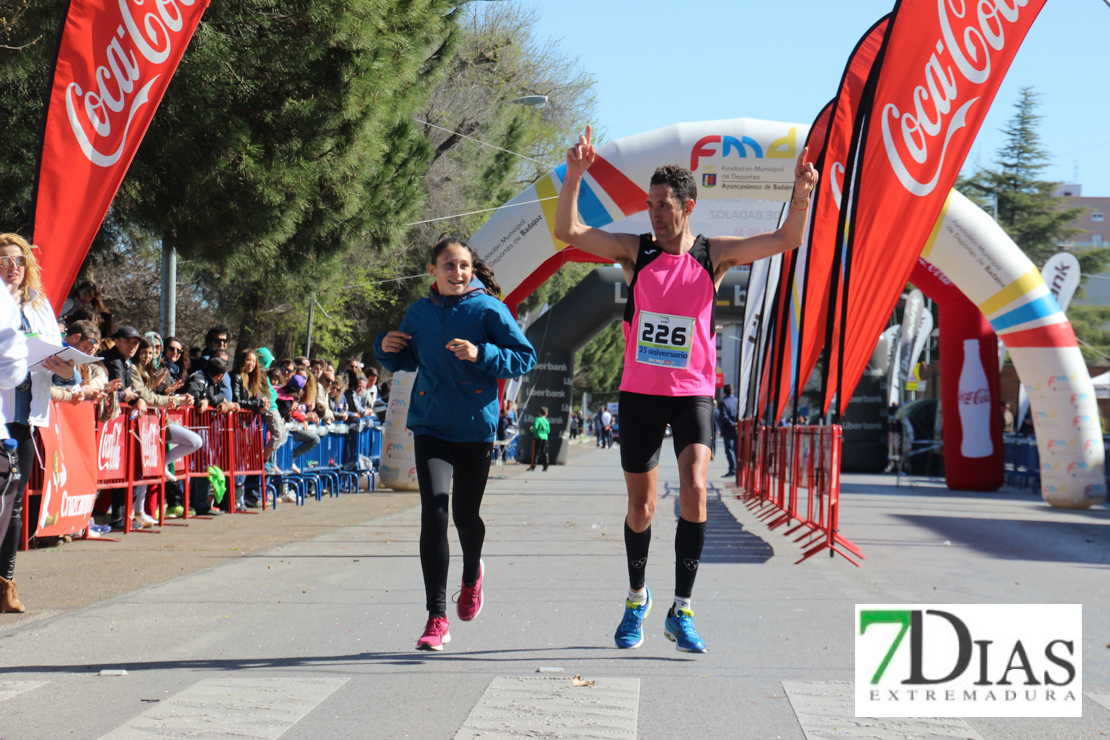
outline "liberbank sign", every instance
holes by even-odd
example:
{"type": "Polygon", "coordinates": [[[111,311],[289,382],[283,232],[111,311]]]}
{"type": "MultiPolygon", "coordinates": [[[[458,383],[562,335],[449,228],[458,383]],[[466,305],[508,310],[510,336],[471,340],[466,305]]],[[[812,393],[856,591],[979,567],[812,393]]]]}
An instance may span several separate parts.
{"type": "Polygon", "coordinates": [[[985,605],[856,605],[855,706],[856,717],[1082,717],[1082,605],[1036,604],[985,605]]]}

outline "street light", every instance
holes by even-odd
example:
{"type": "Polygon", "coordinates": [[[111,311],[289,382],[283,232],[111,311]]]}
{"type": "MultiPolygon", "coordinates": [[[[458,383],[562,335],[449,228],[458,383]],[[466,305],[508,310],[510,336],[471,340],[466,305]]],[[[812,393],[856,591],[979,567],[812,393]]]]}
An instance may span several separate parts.
{"type": "Polygon", "coordinates": [[[540,95],[530,95],[511,100],[510,103],[522,105],[537,108],[545,108],[548,102],[548,96],[540,95]]]}

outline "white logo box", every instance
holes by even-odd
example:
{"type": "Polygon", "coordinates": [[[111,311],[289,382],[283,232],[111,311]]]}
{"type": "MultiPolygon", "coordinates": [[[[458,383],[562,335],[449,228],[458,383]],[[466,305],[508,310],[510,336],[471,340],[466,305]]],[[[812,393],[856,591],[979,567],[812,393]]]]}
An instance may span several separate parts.
{"type": "Polygon", "coordinates": [[[933,604],[855,605],[855,713],[859,717],[1082,717],[1082,604],[933,604]]]}

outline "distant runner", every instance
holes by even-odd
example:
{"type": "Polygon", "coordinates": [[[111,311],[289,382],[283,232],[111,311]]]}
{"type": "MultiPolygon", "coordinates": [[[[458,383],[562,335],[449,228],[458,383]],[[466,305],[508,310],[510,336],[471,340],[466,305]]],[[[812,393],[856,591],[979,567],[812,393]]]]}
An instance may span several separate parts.
{"type": "Polygon", "coordinates": [[[657,466],[667,424],[671,424],[680,477],[680,517],[675,538],[676,581],[674,602],[667,615],[664,632],[681,652],[705,652],[705,644],[694,627],[691,595],[704,544],[706,523],[706,478],[710,455],[716,360],[714,317],[716,291],[727,269],[796,248],[802,243],[811,192],[819,179],[815,167],[805,161],[808,148],[797,158],[794,189],[785,223],[774,232],[746,238],[693,236],[688,225],[698,193],[692,172],[674,164],[657,168],[651,179],[647,207],[655,235],[614,234],[586,226],[578,220],[577,200],[582,177],[595,159],[590,126],[566,155],[566,177],[558,200],[554,237],[622,266],[629,289],[623,324],[626,348],[620,391],[621,457],[628,493],[628,510],[624,530],[630,584],[624,616],[614,636],[618,648],[638,648],[643,642],[642,624],[653,604],[645,580],[653,516],[656,508],[657,466]]]}

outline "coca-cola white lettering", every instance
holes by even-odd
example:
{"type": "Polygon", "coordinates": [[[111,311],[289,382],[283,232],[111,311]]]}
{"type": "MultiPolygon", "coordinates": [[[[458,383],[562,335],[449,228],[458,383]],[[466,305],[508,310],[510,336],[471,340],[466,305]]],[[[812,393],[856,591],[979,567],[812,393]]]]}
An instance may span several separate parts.
{"type": "Polygon", "coordinates": [[[964,359],[958,385],[958,404],[961,438],[960,454],[967,458],[984,458],[993,454],[994,448],[991,436],[991,396],[987,379],[980,355],[979,339],[968,339],[963,341],[964,359]]]}
{"type": "Polygon", "coordinates": [[[179,3],[187,7],[195,4],[196,0],[152,0],[137,21],[131,6],[143,6],[148,0],[119,0],[120,20],[116,33],[103,52],[104,64],[96,67],[94,78],[83,86],[77,81],[70,82],[66,89],[66,110],[71,129],[84,155],[94,164],[101,167],[109,167],[118,162],[125,150],[132,121],[141,108],[149,102],[151,89],[162,73],[150,74],[150,79],[135,92],[136,85],[143,75],[136,51],[152,65],[162,65],[169,59],[173,46],[173,35],[181,32],[184,25],[179,3]],[[120,114],[127,108],[126,119],[114,121],[117,130],[123,124],[117,148],[108,154],[94,146],[94,140],[104,140],[113,134],[113,114],[120,114]],[[128,106],[128,97],[135,93],[128,106]],[[85,121],[79,115],[83,109],[85,121]],[[86,128],[91,128],[92,140],[86,128]]]}
{"type": "Polygon", "coordinates": [[[975,97],[960,105],[945,123],[946,118],[959,97],[957,79],[949,60],[964,79],[974,85],[981,85],[989,80],[991,72],[991,50],[1001,51],[1005,44],[1004,22],[1017,23],[1020,8],[1027,4],[1027,0],[977,0],[975,19],[970,18],[967,3],[960,0],[937,0],[938,16],[943,38],[936,41],[935,50],[922,70],[924,84],[914,87],[909,105],[877,101],[876,107],[882,106],[881,128],[886,155],[894,172],[907,191],[918,196],[927,196],[937,187],[952,136],[967,125],[966,118],[971,106],[981,98],[975,97]],[[930,160],[930,140],[944,135],[931,179],[924,182],[914,177],[904,161],[892,131],[892,121],[899,121],[902,142],[912,161],[921,166],[930,160]],[[965,21],[966,25],[954,32],[952,18],[965,21]],[[962,45],[957,35],[962,30],[962,45]]]}
{"type": "Polygon", "coordinates": [[[98,470],[115,470],[120,468],[123,448],[123,423],[109,424],[103,432],[101,437],[98,454],[98,470]]]}
{"type": "Polygon", "coordinates": [[[155,469],[159,467],[159,451],[161,446],[158,423],[148,417],[140,425],[140,438],[142,453],[142,465],[145,470],[155,469]]]}

